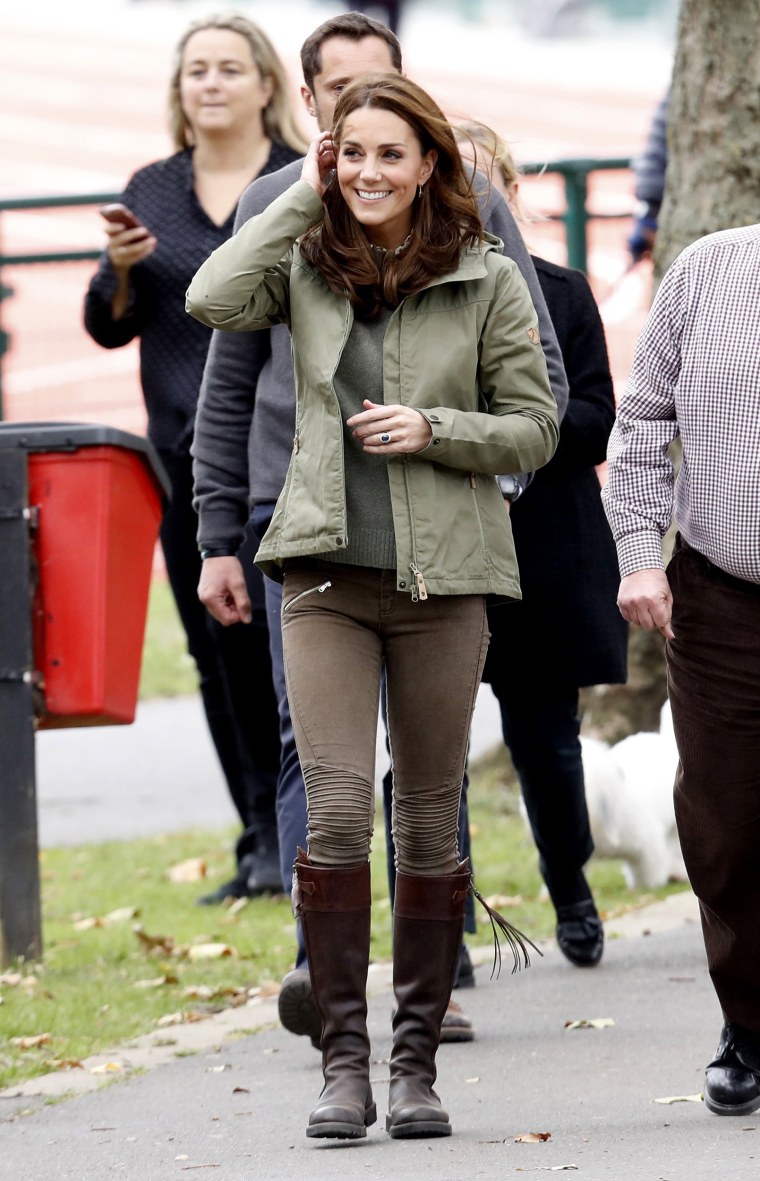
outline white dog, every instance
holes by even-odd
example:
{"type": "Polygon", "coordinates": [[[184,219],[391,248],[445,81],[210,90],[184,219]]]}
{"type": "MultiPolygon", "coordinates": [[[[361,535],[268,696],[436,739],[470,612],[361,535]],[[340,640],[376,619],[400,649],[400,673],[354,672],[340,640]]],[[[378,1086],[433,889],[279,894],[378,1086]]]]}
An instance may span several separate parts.
{"type": "Polygon", "coordinates": [[[659,732],[642,732],[632,735],[611,747],[592,738],[581,737],[586,795],[596,857],[621,859],[628,887],[655,888],[672,881],[686,881],[686,873],[676,830],[673,803],[673,787],[678,758],[668,701],[661,711],[659,732]]]}

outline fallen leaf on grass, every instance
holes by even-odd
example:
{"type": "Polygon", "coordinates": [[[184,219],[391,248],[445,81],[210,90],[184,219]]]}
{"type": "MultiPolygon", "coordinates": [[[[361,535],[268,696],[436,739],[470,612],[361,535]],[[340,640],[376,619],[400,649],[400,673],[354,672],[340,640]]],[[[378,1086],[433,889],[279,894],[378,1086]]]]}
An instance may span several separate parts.
{"type": "Polygon", "coordinates": [[[37,987],[39,982],[37,977],[33,975],[24,975],[20,973],[7,973],[5,974],[0,974],[0,987],[18,987],[30,989],[37,987]]]}
{"type": "MultiPolygon", "coordinates": [[[[498,894],[489,896],[485,899],[488,905],[491,909],[517,908],[523,904],[523,899],[522,895],[508,896],[498,894]]],[[[486,921],[490,921],[488,914],[485,914],[486,921]]]]}
{"type": "Polygon", "coordinates": [[[112,925],[128,921],[137,918],[141,912],[138,907],[126,906],[118,908],[103,917],[103,923],[107,925],[112,925]]]}
{"type": "Polygon", "coordinates": [[[144,989],[151,989],[178,984],[178,977],[172,973],[166,973],[161,976],[154,978],[140,980],[133,983],[133,987],[144,989]]]}
{"type": "Polygon", "coordinates": [[[248,999],[248,990],[242,987],[228,986],[213,987],[208,985],[187,986],[182,992],[182,996],[192,999],[198,999],[208,1001],[217,998],[230,998],[234,999],[243,997],[243,1001],[248,999]]]}
{"type": "Polygon", "coordinates": [[[278,995],[280,990],[280,983],[273,981],[264,981],[261,985],[248,990],[248,996],[251,998],[257,997],[264,998],[270,998],[278,995]]]}
{"type": "Polygon", "coordinates": [[[514,1142],[519,1143],[540,1143],[548,1141],[551,1137],[551,1133],[547,1132],[542,1132],[538,1133],[532,1132],[517,1135],[514,1139],[514,1142]]]}
{"type": "Polygon", "coordinates": [[[192,962],[221,958],[238,955],[237,950],[231,945],[224,943],[203,943],[190,946],[187,950],[187,958],[192,962]]]}
{"type": "Polygon", "coordinates": [[[595,1019],[581,1019],[573,1021],[565,1021],[564,1026],[567,1030],[571,1030],[583,1028],[589,1028],[600,1029],[610,1027],[615,1025],[614,1019],[610,1018],[599,1018],[595,1019]]]}
{"type": "Polygon", "coordinates": [[[147,954],[173,954],[175,946],[173,937],[160,935],[156,936],[152,936],[146,932],[141,924],[135,923],[132,929],[137,938],[140,945],[140,949],[147,954]]]}
{"type": "Polygon", "coordinates": [[[52,1070],[84,1069],[84,1065],[81,1061],[73,1059],[51,1059],[44,1064],[52,1070]]]}
{"type": "Polygon", "coordinates": [[[167,871],[167,878],[174,883],[189,883],[201,881],[207,877],[207,864],[203,858],[192,858],[176,864],[167,871]]]}
{"type": "Polygon", "coordinates": [[[682,1096],[675,1096],[659,1098],[654,1099],[653,1102],[668,1105],[680,1102],[696,1102],[700,1103],[703,1101],[703,1097],[701,1093],[697,1094],[682,1096]]]}
{"type": "Polygon", "coordinates": [[[95,916],[89,916],[78,920],[74,922],[74,928],[77,932],[81,932],[93,929],[105,927],[104,921],[101,917],[95,916]]]}
{"type": "Polygon", "coordinates": [[[110,1061],[112,1062],[106,1062],[90,1069],[90,1073],[98,1075],[102,1074],[117,1073],[122,1071],[123,1067],[121,1063],[110,1061]]]}
{"type": "Polygon", "coordinates": [[[53,1038],[49,1032],[36,1035],[15,1037],[10,1039],[11,1044],[23,1050],[41,1047],[52,1042],[53,1038]]]}
{"type": "Polygon", "coordinates": [[[210,1014],[198,1012],[197,1010],[191,1010],[189,1011],[181,1011],[165,1015],[157,1020],[156,1025],[161,1028],[173,1025],[190,1023],[194,1023],[208,1019],[210,1014]]]}

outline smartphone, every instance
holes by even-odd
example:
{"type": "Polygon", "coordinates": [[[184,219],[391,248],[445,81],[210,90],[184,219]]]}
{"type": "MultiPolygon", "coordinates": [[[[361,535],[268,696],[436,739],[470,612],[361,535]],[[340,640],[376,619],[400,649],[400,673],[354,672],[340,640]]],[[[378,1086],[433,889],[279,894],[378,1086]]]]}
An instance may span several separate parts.
{"type": "Polygon", "coordinates": [[[111,223],[121,224],[126,229],[131,229],[144,228],[142,224],[130,210],[124,205],[120,203],[114,203],[101,206],[99,212],[105,219],[111,223]]]}

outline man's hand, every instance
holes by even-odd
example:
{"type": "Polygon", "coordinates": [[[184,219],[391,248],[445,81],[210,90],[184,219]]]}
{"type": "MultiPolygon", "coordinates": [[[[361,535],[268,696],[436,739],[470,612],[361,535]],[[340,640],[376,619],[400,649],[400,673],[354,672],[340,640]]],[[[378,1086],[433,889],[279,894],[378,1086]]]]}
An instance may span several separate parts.
{"type": "Polygon", "coordinates": [[[198,595],[213,617],[225,626],[240,622],[250,623],[252,618],[251,604],[240,560],[234,556],[206,558],[203,562],[198,591],[198,595]]]}
{"type": "Polygon", "coordinates": [[[665,571],[658,568],[647,568],[632,573],[623,578],[620,584],[617,602],[622,615],[628,622],[636,624],[648,630],[659,629],[665,639],[672,640],[675,636],[671,625],[672,603],[672,595],[665,571]]]}

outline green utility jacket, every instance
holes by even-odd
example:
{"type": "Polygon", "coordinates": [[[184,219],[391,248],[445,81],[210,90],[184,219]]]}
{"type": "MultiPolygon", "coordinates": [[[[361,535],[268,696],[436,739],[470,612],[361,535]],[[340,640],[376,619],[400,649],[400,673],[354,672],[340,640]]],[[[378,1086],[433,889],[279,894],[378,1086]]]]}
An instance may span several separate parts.
{"type": "MultiPolygon", "coordinates": [[[[384,401],[414,407],[430,422],[434,436],[426,449],[413,455],[388,457],[388,472],[397,548],[397,588],[423,600],[429,594],[489,594],[519,599],[519,579],[508,514],[495,478],[498,473],[535,470],[549,461],[559,440],[556,404],[550,388],[534,307],[516,264],[499,253],[499,240],[489,239],[482,249],[464,249],[458,269],[404,300],[392,314],[384,337],[384,401]]],[[[349,548],[344,481],[343,424],[332,380],[354,320],[350,302],[330,290],[319,273],[301,258],[296,239],[322,218],[323,203],[308,183],[299,181],[213,253],[196,274],[187,292],[187,310],[203,323],[222,330],[243,331],[286,322],[291,330],[297,398],[296,432],[287,477],[270,526],[257,552],[256,563],[267,575],[281,579],[284,560],[349,548]]]]}

